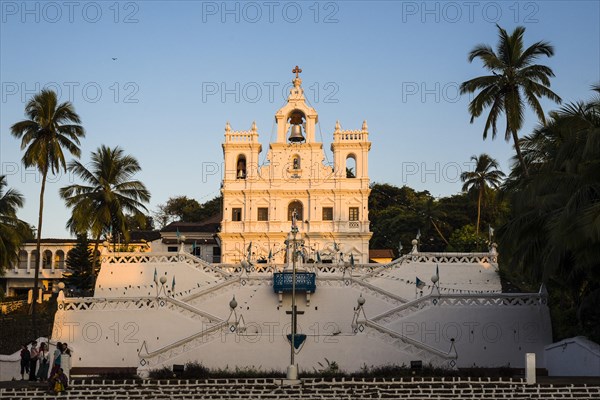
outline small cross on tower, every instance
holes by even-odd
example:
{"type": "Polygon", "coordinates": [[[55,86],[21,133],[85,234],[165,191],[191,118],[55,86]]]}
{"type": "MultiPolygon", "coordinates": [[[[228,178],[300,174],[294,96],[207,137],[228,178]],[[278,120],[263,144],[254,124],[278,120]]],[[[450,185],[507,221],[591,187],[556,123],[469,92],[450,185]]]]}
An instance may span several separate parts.
{"type": "Polygon", "coordinates": [[[296,74],[296,78],[299,78],[299,73],[302,73],[302,69],[299,68],[299,66],[294,66],[296,67],[292,70],[293,71],[291,72],[296,74]]]}

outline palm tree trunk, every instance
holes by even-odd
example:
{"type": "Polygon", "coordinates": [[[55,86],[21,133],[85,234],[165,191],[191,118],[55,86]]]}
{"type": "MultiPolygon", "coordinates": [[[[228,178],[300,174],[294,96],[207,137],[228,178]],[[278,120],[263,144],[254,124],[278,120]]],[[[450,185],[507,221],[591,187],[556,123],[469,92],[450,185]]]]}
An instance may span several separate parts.
{"type": "Polygon", "coordinates": [[[514,130],[512,130],[512,134],[515,148],[519,162],[523,170],[524,175],[527,179],[529,176],[528,168],[527,166],[522,155],[519,142],[519,138],[517,132],[514,130]]]}
{"type": "Polygon", "coordinates": [[[41,253],[41,239],[43,216],[43,204],[47,173],[47,169],[42,172],[42,181],[40,193],[39,213],[37,235],[36,252],[37,250],[38,259],[35,266],[34,283],[34,287],[32,295],[32,321],[33,339],[37,340],[38,336],[36,307],[38,298],[39,274],[43,257],[41,253]]]}
{"type": "Polygon", "coordinates": [[[442,239],[446,244],[447,245],[449,245],[449,243],[444,236],[438,227],[433,220],[432,218],[431,220],[432,224],[442,239]]]}
{"type": "Polygon", "coordinates": [[[95,285],[96,273],[96,264],[98,260],[97,252],[98,252],[99,245],[101,234],[102,233],[98,233],[94,241],[94,246],[92,258],[92,276],[94,279],[94,283],[95,285]]]}
{"type": "Polygon", "coordinates": [[[482,186],[479,191],[478,202],[477,222],[476,229],[476,234],[478,237],[479,233],[480,220],[481,208],[481,203],[483,191],[483,186],[482,186]]]}

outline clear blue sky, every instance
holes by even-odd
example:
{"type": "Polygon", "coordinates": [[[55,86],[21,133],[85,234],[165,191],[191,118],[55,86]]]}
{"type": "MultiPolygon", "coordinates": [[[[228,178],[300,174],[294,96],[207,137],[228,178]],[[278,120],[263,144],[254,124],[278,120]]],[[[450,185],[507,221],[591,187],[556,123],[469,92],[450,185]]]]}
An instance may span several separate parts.
{"type": "MultiPolygon", "coordinates": [[[[264,150],[273,134],[273,114],[284,102],[283,92],[292,78],[291,68],[299,64],[308,99],[319,113],[322,139],[328,149],[336,119],[347,129],[359,129],[364,118],[368,121],[371,141],[370,180],[429,191],[436,197],[460,192],[459,172],[469,168],[469,156],[486,152],[497,158],[506,172],[513,156],[512,145],[501,139],[482,141],[483,119],[469,125],[468,98],[456,94],[459,83],[483,73],[480,63],[468,64],[467,53],[476,43],[496,44],[498,23],[509,31],[518,25],[526,26],[526,44],[548,39],[555,47],[555,57],[539,60],[555,71],[552,87],[566,102],[590,97],[590,85],[600,82],[600,7],[598,1],[510,1],[482,2],[340,1],[254,2],[168,1],[27,2],[0,1],[0,81],[2,85],[0,109],[0,173],[8,175],[9,186],[20,190],[27,198],[19,217],[36,225],[40,182],[35,172],[22,170],[19,143],[10,134],[10,126],[23,118],[24,105],[35,91],[46,86],[60,90],[61,100],[72,100],[88,133],[82,144],[83,163],[99,145],[120,146],[138,159],[144,171],[138,175],[152,193],[150,211],[173,195],[186,195],[203,202],[219,194],[224,126],[229,120],[234,130],[248,129],[256,119],[264,150]]],[[[64,175],[51,179],[46,194],[44,237],[68,237],[64,225],[70,214],[58,196],[59,188],[73,182],[72,177],[64,175]]],[[[530,113],[523,134],[529,133],[537,122],[530,113]]],[[[544,101],[547,112],[557,106],[544,101]]]]}

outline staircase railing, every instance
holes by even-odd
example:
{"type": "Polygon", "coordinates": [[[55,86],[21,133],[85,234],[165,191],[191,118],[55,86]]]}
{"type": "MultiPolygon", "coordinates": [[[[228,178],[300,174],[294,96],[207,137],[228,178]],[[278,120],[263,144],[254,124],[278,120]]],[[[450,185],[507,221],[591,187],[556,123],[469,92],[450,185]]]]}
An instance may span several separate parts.
{"type": "Polygon", "coordinates": [[[481,306],[520,306],[545,305],[547,300],[545,295],[537,293],[511,294],[502,293],[482,294],[437,294],[433,293],[393,308],[371,318],[371,321],[382,322],[388,323],[392,321],[405,316],[429,306],[454,305],[481,306]]]}

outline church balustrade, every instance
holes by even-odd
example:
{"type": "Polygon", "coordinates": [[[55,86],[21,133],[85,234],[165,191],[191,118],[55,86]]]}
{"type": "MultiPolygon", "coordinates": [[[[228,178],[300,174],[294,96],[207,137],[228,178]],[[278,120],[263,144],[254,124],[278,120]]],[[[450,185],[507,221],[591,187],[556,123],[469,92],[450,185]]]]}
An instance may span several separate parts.
{"type": "Polygon", "coordinates": [[[359,230],[360,228],[360,222],[358,221],[349,221],[348,224],[348,229],[353,230],[359,230]]]}
{"type": "Polygon", "coordinates": [[[102,256],[102,263],[117,264],[122,264],[159,263],[173,263],[182,262],[188,264],[193,267],[209,272],[212,272],[228,278],[230,275],[224,271],[210,263],[203,260],[189,253],[184,252],[174,253],[170,252],[164,253],[160,253],[109,253],[102,256]]]}
{"type": "Polygon", "coordinates": [[[400,259],[395,260],[386,266],[391,267],[398,263],[440,263],[438,264],[447,263],[478,264],[487,263],[497,263],[497,254],[486,252],[488,253],[480,253],[410,253],[400,259]]]}
{"type": "Polygon", "coordinates": [[[112,299],[104,298],[66,298],[58,303],[58,309],[62,311],[73,311],[96,310],[104,311],[133,310],[166,309],[183,315],[191,319],[200,321],[204,323],[211,323],[222,322],[221,318],[195,308],[187,304],[169,297],[153,297],[151,298],[116,298],[112,299]]]}
{"type": "Polygon", "coordinates": [[[335,134],[337,140],[342,142],[346,142],[353,141],[351,142],[360,141],[368,141],[368,133],[364,131],[360,130],[342,130],[335,134]]]}
{"type": "Polygon", "coordinates": [[[143,342],[138,354],[139,358],[139,365],[142,370],[147,370],[151,368],[155,368],[160,365],[193,349],[206,344],[208,342],[222,336],[225,332],[222,331],[230,326],[228,321],[222,321],[207,328],[202,331],[163,347],[154,351],[148,351],[146,342],[143,342]]]}
{"type": "Polygon", "coordinates": [[[428,307],[441,306],[465,306],[508,307],[539,306],[547,304],[547,299],[544,295],[538,294],[465,294],[461,295],[431,294],[407,303],[376,316],[370,320],[386,324],[428,307]]]}
{"type": "Polygon", "coordinates": [[[235,143],[240,142],[254,142],[257,135],[256,132],[248,131],[232,131],[226,134],[226,142],[231,142],[235,143]]]}
{"type": "Polygon", "coordinates": [[[385,327],[371,320],[359,320],[353,323],[355,334],[364,334],[379,338],[385,342],[390,342],[404,352],[411,354],[416,358],[423,360],[426,363],[434,363],[440,365],[446,365],[451,369],[456,366],[457,353],[452,341],[448,343],[449,349],[447,352],[439,349],[427,344],[385,327]]]}

